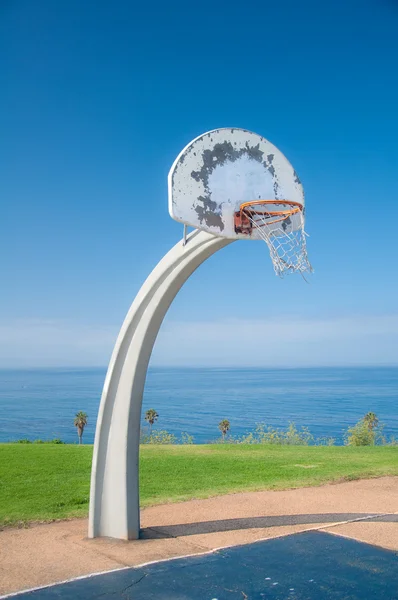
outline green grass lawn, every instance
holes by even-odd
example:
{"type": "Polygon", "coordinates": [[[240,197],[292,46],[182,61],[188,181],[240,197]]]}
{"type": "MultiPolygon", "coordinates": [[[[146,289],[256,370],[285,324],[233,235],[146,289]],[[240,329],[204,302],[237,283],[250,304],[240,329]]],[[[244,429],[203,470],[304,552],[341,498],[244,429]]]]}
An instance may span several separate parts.
{"type": "MultiPolygon", "coordinates": [[[[398,475],[398,447],[319,447],[244,445],[217,445],[192,446],[143,446],[141,450],[141,506],[204,497],[231,492],[289,488],[318,485],[326,482],[386,475],[398,475]]],[[[0,444],[0,525],[86,516],[88,511],[89,487],[92,446],[0,444]]]]}

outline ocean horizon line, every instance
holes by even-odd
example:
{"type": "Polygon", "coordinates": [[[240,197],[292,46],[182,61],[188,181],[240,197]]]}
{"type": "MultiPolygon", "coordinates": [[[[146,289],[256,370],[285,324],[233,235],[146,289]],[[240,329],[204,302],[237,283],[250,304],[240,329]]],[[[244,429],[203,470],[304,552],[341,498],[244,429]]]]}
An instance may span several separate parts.
{"type": "MultiPolygon", "coordinates": [[[[186,432],[199,444],[218,437],[218,423],[226,418],[230,421],[232,434],[238,436],[254,429],[256,423],[262,422],[274,428],[283,428],[290,421],[301,427],[308,427],[315,437],[330,436],[342,443],[343,431],[353,425],[369,411],[376,413],[380,421],[386,425],[385,432],[387,436],[398,435],[398,417],[396,411],[396,402],[398,386],[398,366],[296,367],[292,368],[258,367],[169,367],[150,365],[145,384],[142,411],[142,425],[146,409],[154,407],[159,414],[158,427],[176,435],[186,432]]],[[[86,442],[93,441],[96,420],[106,374],[106,367],[66,367],[0,369],[0,407],[3,416],[0,431],[0,441],[29,438],[73,440],[76,433],[73,426],[74,415],[81,410],[89,414],[89,424],[85,431],[86,442]]]]}
{"type": "MultiPolygon", "coordinates": [[[[359,364],[351,363],[353,364],[311,365],[279,366],[267,365],[211,365],[150,365],[147,369],[190,370],[238,370],[242,371],[247,370],[300,370],[317,369],[321,370],[330,369],[387,369],[398,368],[398,363],[363,363],[359,364]]],[[[23,371],[70,371],[107,370],[109,365],[89,365],[85,366],[65,365],[57,366],[22,366],[8,367],[0,366],[0,372],[23,371]]]]}

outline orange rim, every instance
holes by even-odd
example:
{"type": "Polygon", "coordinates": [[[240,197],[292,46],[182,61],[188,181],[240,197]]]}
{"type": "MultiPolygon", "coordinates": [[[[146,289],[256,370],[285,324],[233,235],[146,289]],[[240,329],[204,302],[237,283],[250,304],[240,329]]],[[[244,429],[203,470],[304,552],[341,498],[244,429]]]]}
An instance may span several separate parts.
{"type": "Polygon", "coordinates": [[[303,210],[303,205],[297,202],[286,200],[262,200],[257,200],[246,202],[240,205],[240,211],[243,212],[250,213],[250,215],[268,215],[271,217],[275,216],[281,218],[273,220],[268,223],[266,222],[258,225],[261,226],[265,226],[280,222],[293,215],[303,210]],[[283,210],[264,211],[248,210],[248,207],[255,206],[262,206],[269,204],[281,204],[290,207],[283,210]]]}

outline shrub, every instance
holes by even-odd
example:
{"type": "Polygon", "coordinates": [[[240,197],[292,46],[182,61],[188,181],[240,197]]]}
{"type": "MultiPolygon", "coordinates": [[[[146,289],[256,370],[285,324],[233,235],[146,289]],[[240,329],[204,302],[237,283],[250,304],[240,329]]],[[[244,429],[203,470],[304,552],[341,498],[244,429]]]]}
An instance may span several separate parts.
{"type": "Polygon", "coordinates": [[[159,430],[161,431],[156,431],[148,435],[142,435],[140,440],[141,444],[149,444],[168,445],[177,444],[177,437],[173,434],[172,434],[165,430],[159,430]]]}
{"type": "Polygon", "coordinates": [[[314,442],[314,439],[307,427],[302,427],[301,429],[297,429],[295,423],[291,422],[286,430],[269,427],[262,423],[257,424],[255,431],[243,436],[237,440],[237,443],[246,444],[262,444],[285,445],[296,445],[307,446],[314,442]]]}
{"type": "Polygon", "coordinates": [[[186,445],[190,445],[194,444],[194,437],[191,435],[185,432],[182,432],[181,435],[181,444],[186,445]]]}
{"type": "Polygon", "coordinates": [[[393,436],[392,435],[390,439],[387,443],[386,441],[385,444],[387,446],[398,446],[398,440],[393,436]]]}
{"type": "Polygon", "coordinates": [[[382,434],[382,431],[384,426],[378,423],[376,426],[370,427],[368,421],[362,418],[353,426],[348,428],[344,435],[344,443],[348,446],[371,446],[385,444],[386,441],[382,434]]]}
{"type": "Polygon", "coordinates": [[[326,436],[324,437],[320,437],[315,439],[314,443],[315,445],[324,446],[334,446],[336,442],[335,438],[326,436]]]}
{"type": "Polygon", "coordinates": [[[300,431],[296,428],[295,424],[291,422],[285,434],[285,443],[288,445],[303,445],[308,446],[315,440],[307,427],[302,427],[300,431]]]}
{"type": "Polygon", "coordinates": [[[33,441],[26,438],[24,438],[16,441],[16,443],[25,444],[65,444],[65,442],[58,438],[55,438],[51,440],[45,440],[39,439],[33,440],[33,441]]]}
{"type": "Polygon", "coordinates": [[[161,431],[156,431],[150,434],[145,434],[141,433],[140,442],[142,444],[147,444],[170,445],[175,444],[190,445],[194,443],[194,437],[186,432],[182,432],[179,440],[176,436],[166,430],[159,430],[161,431]]]}

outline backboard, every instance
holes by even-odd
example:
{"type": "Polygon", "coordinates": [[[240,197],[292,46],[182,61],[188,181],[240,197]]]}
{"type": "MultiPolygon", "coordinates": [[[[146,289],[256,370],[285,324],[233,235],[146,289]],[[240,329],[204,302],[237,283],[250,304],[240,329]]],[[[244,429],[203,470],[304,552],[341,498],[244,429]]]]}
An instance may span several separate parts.
{"type": "MultiPolygon", "coordinates": [[[[169,213],[172,218],[182,223],[218,236],[233,239],[261,239],[260,231],[254,227],[249,235],[240,232],[236,225],[236,214],[242,204],[260,200],[287,200],[304,208],[304,195],[303,188],[294,169],[285,157],[274,145],[258,134],[240,128],[221,128],[206,133],[196,138],[184,148],[175,161],[169,173],[169,213]]],[[[283,230],[293,232],[302,227],[303,212],[297,218],[293,216],[283,221],[283,230]]],[[[271,233],[272,224],[266,232],[271,233]]]]}

